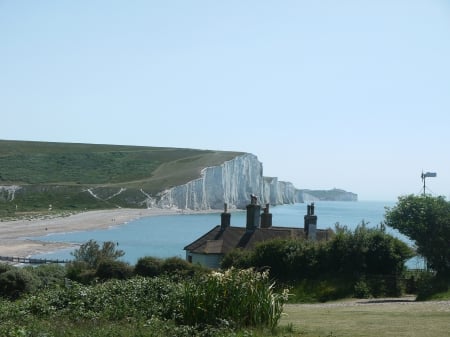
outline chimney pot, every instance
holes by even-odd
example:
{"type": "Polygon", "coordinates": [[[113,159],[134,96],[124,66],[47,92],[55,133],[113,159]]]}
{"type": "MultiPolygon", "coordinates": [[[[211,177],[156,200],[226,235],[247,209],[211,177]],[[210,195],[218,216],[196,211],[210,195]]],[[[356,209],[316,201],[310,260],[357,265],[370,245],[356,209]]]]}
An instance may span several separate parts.
{"type": "Polygon", "coordinates": [[[231,214],[227,212],[227,203],[224,203],[224,211],[225,212],[221,213],[221,229],[224,229],[230,226],[230,222],[231,214]]]}
{"type": "Polygon", "coordinates": [[[255,195],[251,194],[251,203],[246,207],[247,209],[246,229],[249,230],[253,230],[260,227],[260,220],[261,216],[260,213],[261,207],[257,202],[257,198],[255,195]]]}
{"type": "Polygon", "coordinates": [[[263,213],[261,215],[261,228],[268,228],[272,226],[272,215],[273,214],[269,213],[269,204],[267,203],[263,213]]]}

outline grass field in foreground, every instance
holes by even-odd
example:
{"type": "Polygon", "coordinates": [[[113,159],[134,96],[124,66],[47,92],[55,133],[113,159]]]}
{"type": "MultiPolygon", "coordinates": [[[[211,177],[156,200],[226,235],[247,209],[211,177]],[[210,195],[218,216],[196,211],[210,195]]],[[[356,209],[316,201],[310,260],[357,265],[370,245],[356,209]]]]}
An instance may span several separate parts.
{"type": "Polygon", "coordinates": [[[450,333],[450,301],[413,302],[409,301],[400,302],[396,301],[379,301],[355,300],[357,301],[326,304],[316,304],[304,305],[294,304],[286,305],[284,311],[286,315],[282,318],[281,325],[293,325],[293,330],[303,337],[363,337],[448,337],[450,333]]]}

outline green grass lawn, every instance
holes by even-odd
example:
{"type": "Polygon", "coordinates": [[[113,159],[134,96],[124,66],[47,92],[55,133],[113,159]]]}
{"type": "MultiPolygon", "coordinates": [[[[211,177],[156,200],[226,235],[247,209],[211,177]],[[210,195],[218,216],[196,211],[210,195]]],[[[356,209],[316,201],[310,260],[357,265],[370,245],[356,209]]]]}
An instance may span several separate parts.
{"type": "Polygon", "coordinates": [[[326,337],[377,337],[381,336],[386,337],[448,337],[450,333],[450,301],[410,302],[382,302],[378,303],[357,301],[326,304],[315,304],[307,305],[291,304],[285,306],[285,315],[282,319],[281,325],[292,325],[298,336],[311,337],[321,336],[326,337]]]}

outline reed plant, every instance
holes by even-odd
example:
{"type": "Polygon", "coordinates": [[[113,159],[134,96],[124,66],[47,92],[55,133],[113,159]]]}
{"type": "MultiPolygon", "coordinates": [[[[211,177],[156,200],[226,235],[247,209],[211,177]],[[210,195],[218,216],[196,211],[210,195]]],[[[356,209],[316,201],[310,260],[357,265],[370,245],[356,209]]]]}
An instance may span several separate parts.
{"type": "Polygon", "coordinates": [[[239,270],[231,268],[224,272],[213,272],[186,283],[184,288],[182,320],[184,324],[193,325],[203,324],[212,325],[228,325],[234,327],[244,327],[248,326],[273,328],[277,325],[282,313],[283,305],[287,300],[288,293],[286,289],[280,293],[276,292],[267,272],[257,272],[252,269],[239,270]]]}

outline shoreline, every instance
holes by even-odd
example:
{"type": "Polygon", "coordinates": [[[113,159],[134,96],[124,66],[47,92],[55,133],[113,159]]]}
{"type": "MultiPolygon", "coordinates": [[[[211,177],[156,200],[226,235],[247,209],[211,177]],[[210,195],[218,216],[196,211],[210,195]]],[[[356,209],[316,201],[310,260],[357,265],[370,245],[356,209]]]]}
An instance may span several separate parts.
{"type": "Polygon", "coordinates": [[[47,253],[66,248],[74,247],[74,245],[69,243],[55,242],[46,242],[32,239],[35,237],[59,233],[94,230],[97,229],[107,229],[113,226],[119,226],[138,219],[146,217],[171,215],[194,214],[220,212],[220,210],[196,211],[191,210],[165,209],[153,208],[151,209],[124,209],[96,210],[77,213],[68,216],[62,215],[47,218],[43,217],[28,219],[22,219],[6,221],[0,221],[0,256],[28,257],[39,254],[47,253]]]}

